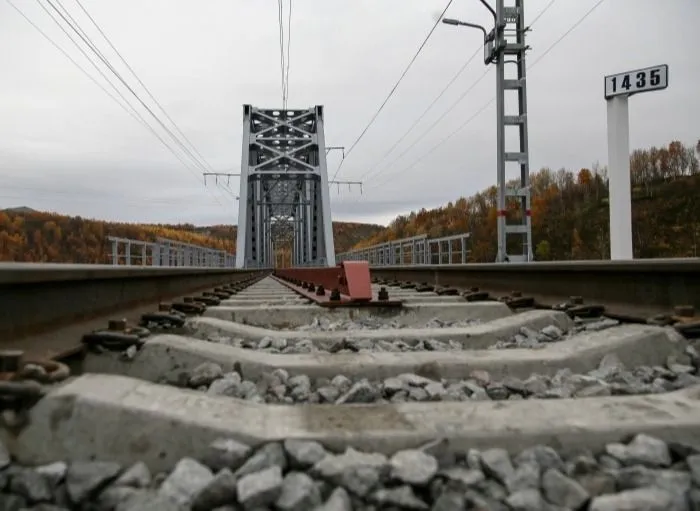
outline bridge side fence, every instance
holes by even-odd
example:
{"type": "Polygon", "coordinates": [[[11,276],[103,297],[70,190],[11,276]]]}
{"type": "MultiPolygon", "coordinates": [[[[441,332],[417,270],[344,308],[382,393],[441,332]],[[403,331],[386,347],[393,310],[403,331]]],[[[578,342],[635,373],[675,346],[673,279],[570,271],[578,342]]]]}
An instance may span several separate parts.
{"type": "Polygon", "coordinates": [[[190,244],[164,238],[158,238],[153,242],[108,236],[107,240],[111,243],[111,263],[115,265],[136,266],[187,267],[235,268],[235,254],[198,245],[190,244]]]}
{"type": "Polygon", "coordinates": [[[470,233],[465,233],[436,238],[428,238],[426,234],[394,240],[339,254],[335,257],[337,262],[346,261],[368,261],[371,266],[439,265],[444,264],[467,264],[470,252],[469,245],[470,233]]]}
{"type": "MultiPolygon", "coordinates": [[[[366,260],[372,266],[399,266],[422,265],[467,264],[470,252],[469,246],[470,232],[430,239],[426,234],[394,240],[338,254],[335,262],[366,260]]],[[[190,267],[234,268],[236,255],[225,251],[163,238],[158,238],[153,242],[109,236],[107,240],[111,243],[111,252],[109,256],[113,265],[136,266],[190,267]]]]}

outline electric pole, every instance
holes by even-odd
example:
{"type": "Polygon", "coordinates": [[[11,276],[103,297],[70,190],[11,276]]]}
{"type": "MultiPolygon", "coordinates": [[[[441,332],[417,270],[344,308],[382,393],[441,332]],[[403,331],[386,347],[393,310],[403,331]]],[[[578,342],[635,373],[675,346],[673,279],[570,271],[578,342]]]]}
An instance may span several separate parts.
{"type": "Polygon", "coordinates": [[[497,251],[496,262],[517,261],[533,261],[531,222],[528,143],[526,69],[525,55],[528,48],[525,43],[525,35],[528,29],[524,22],[523,0],[514,0],[514,5],[505,6],[505,0],[496,0],[495,10],[484,0],[479,0],[491,13],[494,20],[494,27],[490,32],[480,25],[452,19],[443,19],[443,23],[480,29],[484,35],[484,61],[486,65],[494,64],[496,68],[497,162],[497,251]],[[518,129],[519,146],[516,151],[507,151],[506,146],[506,129],[509,125],[518,129]],[[518,164],[520,172],[519,187],[507,188],[507,164],[518,164]],[[506,93],[517,93],[518,111],[511,114],[505,113],[505,101],[506,93]],[[519,214],[512,222],[508,223],[508,198],[512,198],[519,202],[519,214]],[[508,254],[508,235],[517,236],[520,240],[520,253],[508,254]],[[515,64],[515,72],[506,74],[505,64],[515,64]]]}

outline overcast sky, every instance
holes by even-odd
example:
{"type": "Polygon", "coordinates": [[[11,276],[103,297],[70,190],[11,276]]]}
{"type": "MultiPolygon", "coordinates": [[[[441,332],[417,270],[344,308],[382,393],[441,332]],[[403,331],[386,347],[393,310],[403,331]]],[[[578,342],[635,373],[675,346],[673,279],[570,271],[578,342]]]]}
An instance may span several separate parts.
{"type": "MultiPolygon", "coordinates": [[[[110,220],[155,222],[236,223],[238,180],[231,180],[229,192],[209,181],[205,188],[195,167],[186,168],[145,128],[128,115],[11,7],[7,0],[0,0],[0,171],[0,207],[22,206],[110,220]]],[[[606,0],[543,57],[545,51],[599,1],[593,0],[527,0],[526,17],[528,24],[551,3],[528,34],[530,150],[532,171],[543,166],[577,168],[608,160],[603,75],[664,63],[669,64],[669,89],[630,98],[631,148],[665,144],[674,138],[692,144],[700,137],[700,68],[693,43],[700,14],[699,0],[606,0]]],[[[242,104],[273,108],[281,105],[278,11],[275,0],[81,0],[86,9],[207,162],[217,171],[238,172],[240,164],[242,104]]],[[[425,157],[427,152],[486,105],[496,93],[493,68],[433,129],[427,131],[486,70],[480,52],[422,120],[390,154],[386,154],[481,45],[479,31],[440,25],[379,117],[345,161],[337,179],[353,180],[372,170],[361,196],[358,187],[331,190],[333,219],[384,223],[415,208],[433,207],[495,184],[495,103],[489,105],[460,131],[425,157]]],[[[327,145],[350,146],[374,115],[446,4],[446,0],[292,0],[289,88],[289,108],[325,105],[327,145]]],[[[41,8],[46,0],[11,0],[47,34],[103,84],[103,80],[41,8]]],[[[118,71],[125,68],[74,0],[60,0],[118,71]]],[[[455,0],[447,16],[487,24],[490,16],[477,0],[455,0]]],[[[153,104],[132,75],[123,76],[149,105],[153,104]]],[[[341,160],[339,151],[328,156],[329,175],[333,175],[341,160]]]]}

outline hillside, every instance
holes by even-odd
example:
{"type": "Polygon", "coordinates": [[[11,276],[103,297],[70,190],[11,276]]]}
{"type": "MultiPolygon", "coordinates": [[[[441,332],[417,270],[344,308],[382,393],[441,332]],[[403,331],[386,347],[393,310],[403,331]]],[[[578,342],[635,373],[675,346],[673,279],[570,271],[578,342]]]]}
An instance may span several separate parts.
{"type": "MultiPolygon", "coordinates": [[[[333,222],[334,245],[337,252],[343,252],[349,250],[358,243],[365,239],[373,236],[384,230],[385,226],[370,224],[350,222],[333,222]]],[[[237,227],[232,225],[217,225],[202,227],[198,227],[191,225],[186,225],[182,226],[167,226],[169,227],[194,232],[209,237],[221,239],[236,239],[237,231],[237,227]]]]}
{"type": "MultiPolygon", "coordinates": [[[[110,263],[111,249],[106,237],[111,236],[154,242],[157,236],[231,252],[235,251],[236,226],[220,225],[199,227],[189,224],[167,225],[134,224],[110,222],[36,211],[25,206],[0,210],[0,261],[49,262],[110,263]]],[[[347,250],[364,238],[380,232],[384,227],[377,225],[337,222],[333,223],[336,250],[340,252],[347,250]]]]}
{"type": "MultiPolygon", "coordinates": [[[[694,148],[675,141],[666,147],[634,150],[629,159],[633,191],[632,205],[634,254],[636,258],[695,257],[700,253],[700,175],[700,140],[694,148]]],[[[600,259],[609,258],[609,217],[607,169],[594,166],[593,170],[584,168],[576,172],[564,169],[554,172],[547,167],[531,175],[532,197],[531,209],[535,260],[600,259]]],[[[463,197],[440,208],[427,211],[423,209],[397,218],[384,230],[358,244],[356,248],[419,234],[428,234],[431,238],[466,232],[472,232],[471,260],[477,262],[493,262],[496,255],[496,186],[467,198],[463,197]]],[[[516,253],[517,248],[511,247],[511,253],[516,253]]]]}

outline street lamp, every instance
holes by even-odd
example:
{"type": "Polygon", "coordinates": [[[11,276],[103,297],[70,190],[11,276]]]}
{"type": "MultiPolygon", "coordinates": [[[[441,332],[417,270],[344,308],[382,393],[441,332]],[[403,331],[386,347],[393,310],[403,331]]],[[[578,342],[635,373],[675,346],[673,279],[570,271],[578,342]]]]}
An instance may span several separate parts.
{"type": "Polygon", "coordinates": [[[485,28],[480,25],[462,21],[454,19],[445,18],[441,21],[445,24],[457,26],[465,26],[478,29],[482,31],[484,35],[485,41],[487,37],[487,32],[485,28]]]}
{"type": "Polygon", "coordinates": [[[531,229],[527,117],[526,94],[526,76],[525,53],[528,48],[525,43],[525,33],[528,29],[524,23],[523,0],[514,0],[515,5],[506,7],[503,0],[497,0],[495,10],[484,0],[479,0],[491,13],[494,20],[494,28],[490,31],[481,25],[448,18],[441,19],[444,24],[455,26],[464,26],[480,30],[484,37],[484,64],[496,64],[497,153],[497,227],[498,233],[496,262],[533,260],[531,229]],[[506,221],[506,196],[518,199],[521,206],[521,220],[519,224],[509,225],[506,221]],[[520,186],[514,189],[506,189],[506,162],[517,162],[520,167],[520,186]],[[505,143],[505,126],[516,126],[519,131],[519,150],[515,152],[506,152],[505,143]],[[507,251],[507,234],[519,235],[523,237],[523,251],[521,256],[508,256],[507,251]],[[505,115],[505,90],[517,91],[518,101],[518,115],[505,115]],[[517,79],[506,79],[504,69],[506,55],[514,56],[515,60],[507,62],[517,65],[517,79]],[[515,41],[507,41],[506,36],[506,28],[508,24],[514,25],[509,33],[515,35],[515,41]]]}

